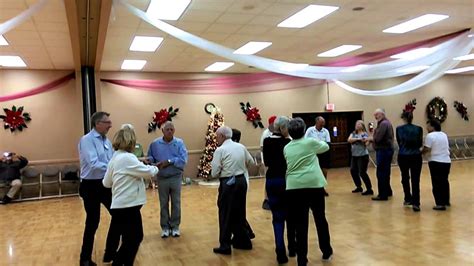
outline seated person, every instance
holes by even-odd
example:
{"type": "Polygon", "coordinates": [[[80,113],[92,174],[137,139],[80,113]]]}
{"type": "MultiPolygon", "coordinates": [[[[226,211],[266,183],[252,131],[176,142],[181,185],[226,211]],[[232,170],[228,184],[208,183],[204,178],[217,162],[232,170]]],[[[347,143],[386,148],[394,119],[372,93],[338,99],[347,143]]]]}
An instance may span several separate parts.
{"type": "Polygon", "coordinates": [[[0,163],[0,182],[5,182],[11,187],[7,194],[3,197],[2,202],[4,204],[8,204],[20,190],[22,185],[21,179],[21,175],[20,170],[28,164],[28,160],[24,157],[15,154],[10,152],[5,152],[0,163]]]}

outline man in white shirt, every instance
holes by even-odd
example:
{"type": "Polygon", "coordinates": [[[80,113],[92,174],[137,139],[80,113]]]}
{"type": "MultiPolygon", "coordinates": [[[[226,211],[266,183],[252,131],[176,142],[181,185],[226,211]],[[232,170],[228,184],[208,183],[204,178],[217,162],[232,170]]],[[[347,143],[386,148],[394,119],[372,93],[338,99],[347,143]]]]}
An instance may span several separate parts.
{"type": "MultiPolygon", "coordinates": [[[[331,142],[330,135],[329,131],[325,128],[324,129],[325,123],[325,119],[319,115],[315,120],[315,126],[308,128],[305,134],[305,138],[313,138],[319,141],[324,141],[329,144],[331,142]]],[[[324,177],[327,179],[328,170],[330,166],[330,149],[329,151],[317,155],[318,157],[319,164],[323,173],[324,177]]],[[[325,196],[329,196],[329,195],[325,190],[325,196]]]]}
{"type": "Polygon", "coordinates": [[[211,176],[220,179],[219,193],[217,205],[219,210],[219,238],[220,246],[213,249],[214,253],[229,255],[231,254],[231,245],[237,249],[249,250],[253,247],[245,227],[246,215],[245,210],[246,200],[247,184],[244,174],[247,170],[247,166],[254,163],[252,156],[242,144],[231,141],[232,133],[231,128],[224,126],[216,130],[217,140],[219,146],[214,153],[213,159],[211,163],[212,167],[211,176]]]}

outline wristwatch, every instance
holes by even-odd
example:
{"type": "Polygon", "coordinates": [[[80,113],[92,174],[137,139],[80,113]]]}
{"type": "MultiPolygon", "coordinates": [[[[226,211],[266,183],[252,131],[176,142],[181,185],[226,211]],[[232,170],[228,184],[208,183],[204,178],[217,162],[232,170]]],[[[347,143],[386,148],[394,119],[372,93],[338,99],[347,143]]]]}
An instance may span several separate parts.
{"type": "Polygon", "coordinates": [[[170,159],[167,160],[168,164],[172,165],[170,164],[172,163],[170,159]]]}

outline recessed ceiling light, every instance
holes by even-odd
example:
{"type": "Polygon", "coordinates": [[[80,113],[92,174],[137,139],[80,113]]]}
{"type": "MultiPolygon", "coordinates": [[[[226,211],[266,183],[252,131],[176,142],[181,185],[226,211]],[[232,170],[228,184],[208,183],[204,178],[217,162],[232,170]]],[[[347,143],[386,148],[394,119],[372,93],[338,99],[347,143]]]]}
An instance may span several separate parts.
{"type": "Polygon", "coordinates": [[[152,0],[147,10],[147,14],[148,14],[154,18],[166,20],[178,20],[184,12],[192,0],[152,0]]]}
{"type": "Polygon", "coordinates": [[[423,27],[443,20],[448,18],[450,17],[446,15],[432,14],[427,14],[416,18],[402,23],[386,29],[382,32],[389,33],[404,33],[423,27]]]}
{"type": "Polygon", "coordinates": [[[272,42],[259,42],[251,41],[234,51],[234,54],[248,54],[246,55],[254,54],[266,48],[272,44],[272,42]]]}
{"type": "Polygon", "coordinates": [[[134,51],[151,52],[155,52],[158,47],[159,47],[163,40],[163,38],[161,37],[157,37],[139,36],[135,36],[129,49],[129,50],[134,51]]]}
{"type": "Polygon", "coordinates": [[[334,48],[325,52],[321,53],[316,56],[320,57],[334,57],[350,52],[361,48],[363,46],[359,45],[341,45],[341,46],[334,48]]]}
{"type": "Polygon", "coordinates": [[[18,56],[1,56],[0,54],[0,66],[5,67],[26,67],[26,65],[24,61],[18,56]]]}
{"type": "Polygon", "coordinates": [[[450,74],[453,74],[465,72],[474,71],[474,66],[467,66],[469,67],[465,67],[454,69],[449,70],[444,73],[450,74]]]}
{"type": "Polygon", "coordinates": [[[310,5],[293,15],[289,17],[277,25],[279,27],[298,28],[302,28],[322,18],[339,9],[339,7],[334,6],[314,5],[310,5]]]}
{"type": "Polygon", "coordinates": [[[6,39],[1,35],[0,36],[0,46],[5,46],[9,45],[6,39]]]}
{"type": "Polygon", "coordinates": [[[402,73],[414,73],[419,72],[425,70],[429,68],[429,66],[425,65],[421,65],[423,66],[418,66],[410,67],[402,69],[397,70],[397,72],[402,73]]]}
{"type": "Polygon", "coordinates": [[[420,48],[416,49],[401,53],[391,56],[391,58],[398,59],[414,59],[416,58],[425,56],[433,52],[435,50],[432,48],[420,48]]]}
{"type": "Polygon", "coordinates": [[[351,72],[355,72],[360,70],[368,66],[369,65],[361,64],[360,65],[352,66],[354,67],[349,67],[344,70],[341,70],[341,72],[345,72],[346,73],[351,72]]]}
{"type": "Polygon", "coordinates": [[[232,62],[216,62],[212,64],[205,68],[205,71],[222,71],[229,68],[235,64],[232,62]]]}
{"type": "Polygon", "coordinates": [[[464,61],[469,60],[470,60],[474,59],[474,53],[473,53],[471,54],[470,54],[454,58],[454,60],[464,61]]]}
{"type": "Polygon", "coordinates": [[[145,60],[124,60],[121,66],[121,69],[126,70],[142,70],[145,65],[147,61],[145,60]]]}

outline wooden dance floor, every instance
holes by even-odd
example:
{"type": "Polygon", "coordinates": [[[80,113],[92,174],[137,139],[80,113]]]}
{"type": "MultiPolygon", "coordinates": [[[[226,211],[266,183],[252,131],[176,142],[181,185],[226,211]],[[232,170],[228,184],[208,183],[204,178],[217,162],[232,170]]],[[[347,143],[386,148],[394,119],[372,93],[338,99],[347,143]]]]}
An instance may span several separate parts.
{"type": "MultiPolygon", "coordinates": [[[[369,197],[350,193],[354,186],[347,168],[329,170],[329,196],[326,202],[326,210],[334,253],[333,260],[325,265],[474,265],[474,181],[473,176],[474,160],[453,162],[450,177],[452,207],[444,212],[432,211],[433,201],[428,165],[424,164],[421,181],[421,212],[415,213],[409,208],[402,207],[403,196],[399,169],[393,166],[391,181],[394,195],[389,202],[372,202],[369,197]]],[[[216,204],[217,188],[194,185],[183,187],[181,238],[160,239],[159,211],[156,191],[148,190],[148,202],[142,209],[145,236],[136,259],[136,265],[276,265],[273,235],[270,212],[261,209],[264,179],[251,180],[247,206],[247,217],[257,236],[253,241],[254,249],[250,251],[234,250],[232,256],[214,255],[211,249],[218,245],[217,209],[216,204]]],[[[81,200],[78,196],[69,198],[17,203],[4,206],[0,204],[0,265],[78,265],[85,217],[81,200]]],[[[106,235],[110,219],[107,211],[103,208],[100,226],[96,235],[93,260],[101,265],[106,235]]],[[[312,217],[310,221],[308,260],[310,265],[322,265],[321,254],[317,245],[317,238],[312,217]]],[[[369,168],[370,177],[376,186],[375,169],[369,168]]],[[[296,260],[291,257],[288,265],[296,265],[296,260]]]]}

